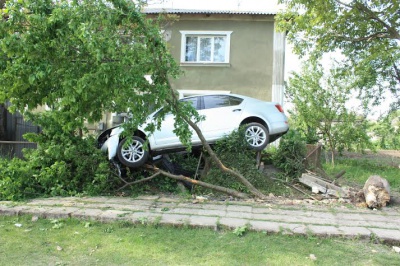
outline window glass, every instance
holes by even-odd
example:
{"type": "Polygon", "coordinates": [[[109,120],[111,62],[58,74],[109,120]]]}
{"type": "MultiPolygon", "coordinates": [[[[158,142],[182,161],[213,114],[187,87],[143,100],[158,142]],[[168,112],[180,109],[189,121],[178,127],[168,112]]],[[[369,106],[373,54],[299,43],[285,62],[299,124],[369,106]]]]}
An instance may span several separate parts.
{"type": "Polygon", "coordinates": [[[214,40],[214,62],[225,62],[225,37],[215,37],[214,40]]]}
{"type": "Polygon", "coordinates": [[[242,103],[243,99],[237,97],[231,96],[229,96],[230,106],[233,106],[238,105],[242,103]]]}
{"type": "Polygon", "coordinates": [[[227,31],[212,31],[208,32],[206,31],[202,32],[190,31],[182,31],[182,51],[181,60],[182,62],[215,63],[228,63],[229,59],[230,43],[230,36],[231,32],[227,31]]]}
{"type": "Polygon", "coordinates": [[[198,98],[200,97],[191,97],[189,98],[184,99],[180,100],[183,102],[187,102],[191,103],[193,107],[197,110],[198,108],[198,98]]]}
{"type": "Polygon", "coordinates": [[[200,39],[200,61],[210,62],[211,61],[211,44],[212,38],[206,37],[208,38],[203,37],[201,38],[200,39]]]}
{"type": "Polygon", "coordinates": [[[220,107],[229,106],[229,97],[225,95],[210,95],[208,96],[204,96],[204,107],[205,109],[216,108],[220,107]]]}
{"type": "Polygon", "coordinates": [[[198,38],[196,37],[186,37],[186,48],[185,61],[189,62],[193,62],[197,61],[197,42],[198,38]]]}
{"type": "Polygon", "coordinates": [[[242,99],[237,97],[225,95],[207,95],[209,96],[204,96],[204,107],[205,109],[216,108],[222,107],[239,105],[244,100],[242,99]]]}

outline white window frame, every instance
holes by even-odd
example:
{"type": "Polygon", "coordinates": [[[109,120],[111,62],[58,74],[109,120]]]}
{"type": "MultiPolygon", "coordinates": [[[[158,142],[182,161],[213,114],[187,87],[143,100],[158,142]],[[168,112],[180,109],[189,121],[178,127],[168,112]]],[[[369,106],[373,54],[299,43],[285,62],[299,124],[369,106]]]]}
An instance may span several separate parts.
{"type": "MultiPolygon", "coordinates": [[[[229,63],[230,57],[230,38],[232,31],[180,31],[181,35],[181,55],[180,60],[182,64],[225,64],[229,63]],[[186,42],[187,36],[206,37],[225,37],[225,43],[226,41],[225,50],[225,56],[224,54],[225,61],[221,62],[207,61],[200,61],[199,58],[200,49],[197,49],[197,61],[186,61],[186,42]]],[[[214,47],[212,46],[211,58],[215,57],[213,52],[214,47]]],[[[198,47],[200,46],[200,42],[197,43],[198,47]]]]}

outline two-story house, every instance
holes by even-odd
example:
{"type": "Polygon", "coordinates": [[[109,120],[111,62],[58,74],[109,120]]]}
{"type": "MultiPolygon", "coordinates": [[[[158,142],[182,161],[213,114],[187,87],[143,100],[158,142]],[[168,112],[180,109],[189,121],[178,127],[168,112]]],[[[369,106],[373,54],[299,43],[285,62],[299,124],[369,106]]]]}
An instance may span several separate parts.
{"type": "MultiPolygon", "coordinates": [[[[283,104],[284,80],[285,34],[276,31],[275,20],[276,11],[258,11],[202,10],[147,8],[142,11],[150,18],[155,18],[161,14],[173,15],[178,19],[163,29],[164,37],[173,56],[180,66],[184,73],[177,79],[170,81],[173,88],[182,92],[183,96],[192,94],[207,93],[221,91],[245,95],[267,101],[274,101],[283,104]]],[[[107,127],[120,123],[122,119],[115,115],[105,123],[107,127]]]]}

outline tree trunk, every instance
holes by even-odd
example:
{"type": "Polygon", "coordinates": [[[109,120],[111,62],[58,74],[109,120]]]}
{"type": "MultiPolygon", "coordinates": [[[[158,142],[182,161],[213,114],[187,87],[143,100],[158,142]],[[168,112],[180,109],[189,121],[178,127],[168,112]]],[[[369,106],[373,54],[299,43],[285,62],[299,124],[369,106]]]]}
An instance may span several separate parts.
{"type": "Polygon", "coordinates": [[[188,182],[195,185],[199,185],[207,188],[227,194],[236,197],[244,199],[249,198],[246,194],[238,192],[238,191],[223,187],[215,185],[210,184],[208,183],[193,179],[187,177],[182,175],[177,175],[167,172],[155,167],[147,167],[147,168],[152,170],[165,176],[176,180],[188,182]]]}
{"type": "Polygon", "coordinates": [[[253,195],[259,198],[266,198],[266,197],[263,193],[258,190],[241,174],[225,166],[215,153],[205,139],[199,127],[192,121],[186,117],[182,117],[195,131],[199,137],[201,141],[203,146],[207,151],[210,157],[216,164],[220,170],[233,176],[240,182],[246,186],[253,195]]]}
{"type": "MultiPolygon", "coordinates": [[[[203,146],[207,151],[211,158],[215,163],[218,167],[220,169],[224,172],[229,174],[233,176],[240,182],[246,186],[253,195],[259,198],[267,198],[264,194],[258,190],[241,174],[231,169],[226,167],[217,156],[210,146],[207,142],[199,127],[189,117],[185,116],[180,112],[179,108],[176,104],[179,100],[174,90],[173,90],[168,77],[165,70],[159,66],[159,62],[163,62],[161,54],[158,58],[154,58],[153,62],[158,69],[159,73],[158,73],[161,80],[165,82],[168,87],[170,91],[170,94],[172,98],[172,102],[168,102],[173,106],[177,114],[181,115],[181,118],[193,128],[200,139],[203,146]]],[[[164,47],[165,52],[167,53],[167,49],[164,47]]],[[[175,176],[170,178],[177,178],[175,176]]],[[[227,191],[227,188],[224,189],[227,191]]]]}
{"type": "Polygon", "coordinates": [[[373,208],[378,208],[386,206],[386,205],[390,200],[390,187],[388,181],[380,176],[375,175],[369,177],[364,186],[363,189],[364,194],[366,203],[367,203],[368,207],[373,208]]]}

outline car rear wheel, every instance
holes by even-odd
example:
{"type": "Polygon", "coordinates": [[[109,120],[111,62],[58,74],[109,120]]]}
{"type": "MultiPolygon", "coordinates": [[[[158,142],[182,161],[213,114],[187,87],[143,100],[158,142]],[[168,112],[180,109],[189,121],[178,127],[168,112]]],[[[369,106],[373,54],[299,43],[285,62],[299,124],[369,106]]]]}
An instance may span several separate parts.
{"type": "Polygon", "coordinates": [[[144,145],[145,141],[142,138],[135,136],[130,139],[128,138],[123,139],[119,144],[117,150],[117,155],[120,162],[124,165],[132,168],[136,168],[142,166],[148,159],[149,153],[147,149],[146,151],[144,145]]]}
{"type": "Polygon", "coordinates": [[[261,124],[257,123],[253,122],[255,123],[250,123],[246,125],[245,130],[245,138],[251,149],[258,151],[262,150],[266,147],[269,142],[269,133],[267,128],[261,124]]]}

